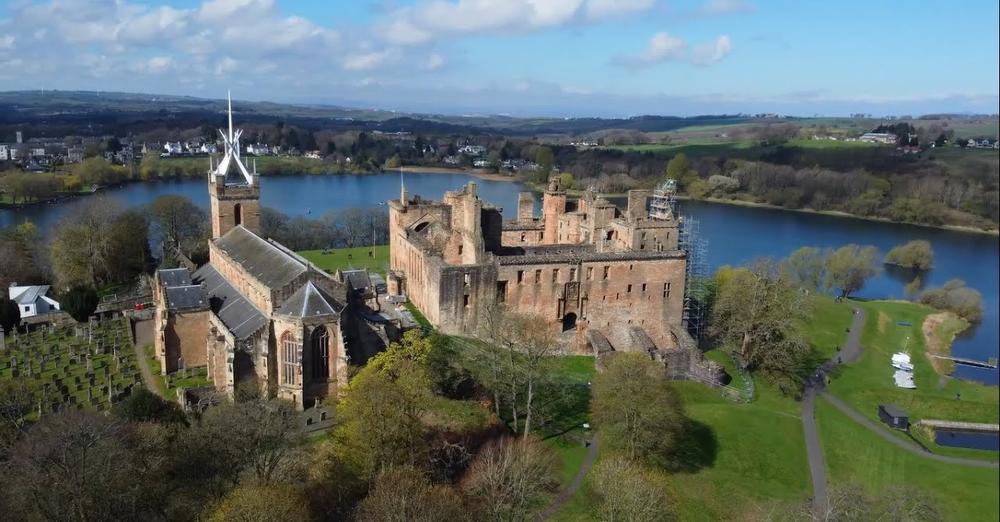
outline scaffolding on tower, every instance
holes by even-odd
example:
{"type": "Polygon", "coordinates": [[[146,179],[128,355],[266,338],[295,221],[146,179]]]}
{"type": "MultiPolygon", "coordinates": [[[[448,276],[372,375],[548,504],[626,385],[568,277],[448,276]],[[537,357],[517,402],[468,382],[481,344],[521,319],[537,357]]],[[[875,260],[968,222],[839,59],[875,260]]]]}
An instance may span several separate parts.
{"type": "MultiPolygon", "coordinates": [[[[698,220],[686,216],[677,218],[679,222],[678,248],[686,252],[687,261],[686,266],[683,311],[683,324],[695,340],[700,343],[706,329],[707,304],[710,291],[709,284],[707,260],[707,242],[700,234],[698,220]]],[[[667,180],[654,190],[650,199],[649,218],[659,220],[673,220],[678,215],[676,209],[676,180],[667,180]]]]}

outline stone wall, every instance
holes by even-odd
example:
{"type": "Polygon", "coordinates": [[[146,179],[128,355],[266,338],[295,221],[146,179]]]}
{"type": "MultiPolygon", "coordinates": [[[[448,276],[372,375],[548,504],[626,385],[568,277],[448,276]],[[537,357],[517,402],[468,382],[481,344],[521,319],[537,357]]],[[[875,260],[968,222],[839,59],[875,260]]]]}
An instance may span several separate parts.
{"type": "Polygon", "coordinates": [[[182,357],[185,368],[201,367],[207,365],[208,357],[205,340],[207,336],[210,310],[185,312],[168,312],[165,327],[163,331],[163,356],[161,360],[161,370],[165,373],[171,373],[179,370],[178,357],[182,357]]]}
{"type": "Polygon", "coordinates": [[[212,237],[217,238],[222,236],[231,229],[239,224],[255,233],[259,233],[260,229],[259,177],[254,176],[254,183],[250,185],[226,185],[223,178],[209,175],[209,189],[212,225],[212,237]]]}

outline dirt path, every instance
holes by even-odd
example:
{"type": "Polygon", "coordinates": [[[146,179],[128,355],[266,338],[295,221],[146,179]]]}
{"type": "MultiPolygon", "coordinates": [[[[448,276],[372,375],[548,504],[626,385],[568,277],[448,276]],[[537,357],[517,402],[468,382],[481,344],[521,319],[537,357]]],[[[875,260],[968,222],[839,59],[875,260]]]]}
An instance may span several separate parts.
{"type": "Polygon", "coordinates": [[[167,397],[164,397],[156,381],[143,352],[143,348],[153,344],[153,320],[146,320],[144,321],[137,321],[135,325],[135,338],[134,349],[137,357],[137,361],[144,384],[146,388],[162,398],[169,400],[167,397]]]}
{"type": "Polygon", "coordinates": [[[558,495],[539,515],[539,520],[547,520],[557,513],[569,499],[573,497],[582,484],[585,477],[595,462],[598,454],[598,440],[596,436],[592,439],[584,460],[576,474],[568,486],[562,491],[558,495]]]}

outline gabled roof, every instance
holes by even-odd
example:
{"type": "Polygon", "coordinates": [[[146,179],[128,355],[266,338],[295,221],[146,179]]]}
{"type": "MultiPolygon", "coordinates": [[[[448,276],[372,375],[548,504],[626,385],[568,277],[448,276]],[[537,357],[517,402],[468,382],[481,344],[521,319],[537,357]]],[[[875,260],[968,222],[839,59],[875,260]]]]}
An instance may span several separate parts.
{"type": "Polygon", "coordinates": [[[253,277],[270,288],[280,288],[288,284],[307,271],[306,265],[301,261],[275,245],[241,226],[237,226],[215,241],[215,245],[241,266],[253,277]]]}
{"type": "Polygon", "coordinates": [[[268,321],[264,314],[251,303],[225,280],[211,264],[206,264],[199,268],[194,274],[193,282],[204,286],[205,292],[212,310],[237,339],[246,339],[267,325],[268,321]]]}
{"type": "Polygon", "coordinates": [[[308,281],[288,298],[275,313],[288,316],[302,318],[337,315],[342,307],[334,298],[318,287],[312,281],[308,281]]]}
{"type": "Polygon", "coordinates": [[[35,303],[39,297],[45,296],[49,292],[50,286],[48,285],[42,285],[38,286],[31,286],[9,287],[9,298],[22,305],[35,303]]]}

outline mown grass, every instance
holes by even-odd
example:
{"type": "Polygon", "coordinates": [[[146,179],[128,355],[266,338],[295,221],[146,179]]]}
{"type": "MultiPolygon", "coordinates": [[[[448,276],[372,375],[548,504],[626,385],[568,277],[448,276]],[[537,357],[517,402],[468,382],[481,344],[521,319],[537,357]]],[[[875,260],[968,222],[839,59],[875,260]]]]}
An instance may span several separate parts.
{"type": "MultiPolygon", "coordinates": [[[[907,412],[911,423],[924,419],[933,419],[988,423],[997,423],[999,419],[997,388],[938,375],[926,353],[922,329],[923,320],[935,310],[925,306],[902,301],[872,301],[854,303],[866,310],[866,319],[861,338],[863,353],[857,362],[841,368],[834,374],[828,390],[871,419],[877,421],[877,406],[883,403],[894,404],[907,412]],[[892,354],[899,351],[909,351],[914,365],[914,379],[917,389],[908,390],[895,387],[892,377],[894,370],[890,364],[892,354]]],[[[936,453],[952,455],[969,455],[969,451],[940,446],[928,440],[928,446],[936,453]]],[[[996,460],[996,452],[978,452],[983,459],[996,460]]]]}
{"type": "Polygon", "coordinates": [[[366,269],[378,273],[384,273],[387,269],[389,261],[389,245],[376,245],[372,256],[372,246],[334,249],[297,251],[297,253],[321,269],[330,273],[334,273],[338,270],[366,269]]]}
{"type": "Polygon", "coordinates": [[[857,484],[875,496],[894,485],[906,485],[918,489],[941,509],[944,520],[967,521],[996,521],[1000,515],[1000,476],[996,469],[970,467],[938,462],[903,451],[857,424],[824,400],[818,400],[816,413],[830,485],[857,484]]]}

